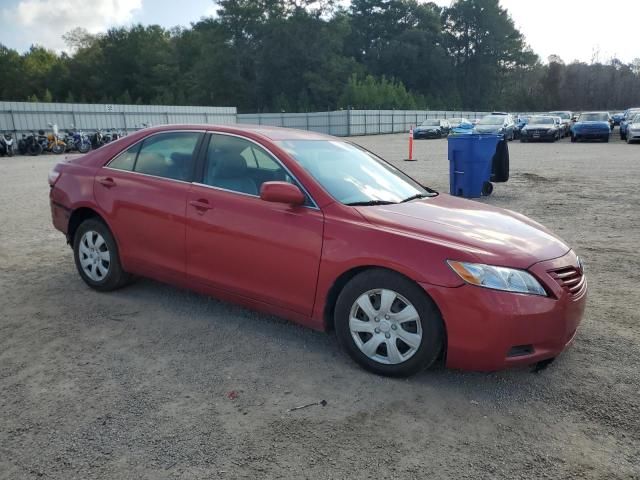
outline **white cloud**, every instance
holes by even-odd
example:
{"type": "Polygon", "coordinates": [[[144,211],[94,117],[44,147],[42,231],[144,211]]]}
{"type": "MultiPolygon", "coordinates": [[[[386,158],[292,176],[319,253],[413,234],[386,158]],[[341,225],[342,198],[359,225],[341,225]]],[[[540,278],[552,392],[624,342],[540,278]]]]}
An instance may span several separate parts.
{"type": "Polygon", "coordinates": [[[38,44],[54,50],[64,49],[65,45],[62,39],[63,34],[77,27],[81,27],[92,33],[102,32],[113,26],[127,23],[132,19],[134,12],[142,8],[142,0],[92,0],[88,2],[84,0],[20,0],[15,7],[2,10],[1,18],[6,22],[10,22],[19,28],[28,30],[31,43],[38,44]]]}

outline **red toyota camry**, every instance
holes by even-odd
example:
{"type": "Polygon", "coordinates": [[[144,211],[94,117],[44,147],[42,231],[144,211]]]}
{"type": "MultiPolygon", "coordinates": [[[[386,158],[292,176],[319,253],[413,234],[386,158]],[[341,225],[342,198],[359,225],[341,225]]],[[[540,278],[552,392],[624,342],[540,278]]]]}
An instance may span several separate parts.
{"type": "Polygon", "coordinates": [[[443,357],[448,367],[489,371],[513,366],[537,364],[554,358],[572,342],[585,307],[587,284],[579,258],[562,240],[540,225],[520,214],[439,193],[423,186],[377,156],[345,140],[314,133],[272,127],[171,125],[142,130],[79,158],[55,166],[49,177],[52,220],[73,248],[77,270],[85,283],[96,290],[109,291],[124,286],[132,275],[146,276],[274,314],[319,330],[335,330],[339,343],[357,363],[376,373],[396,376],[413,374],[443,357]]]}

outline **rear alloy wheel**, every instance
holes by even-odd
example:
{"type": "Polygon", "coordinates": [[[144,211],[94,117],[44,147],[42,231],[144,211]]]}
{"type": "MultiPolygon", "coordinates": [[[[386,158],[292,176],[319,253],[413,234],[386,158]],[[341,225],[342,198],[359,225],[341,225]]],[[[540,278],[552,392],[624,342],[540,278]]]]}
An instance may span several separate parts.
{"type": "Polygon", "coordinates": [[[90,219],[83,222],[78,228],[74,237],[74,257],[77,269],[81,277],[90,287],[100,291],[108,291],[116,289],[126,284],[130,276],[122,269],[116,244],[112,234],[103,222],[96,219],[90,219]]]}
{"type": "Polygon", "coordinates": [[[368,370],[378,374],[392,376],[408,376],[432,365],[442,350],[443,333],[442,320],[437,309],[431,300],[419,286],[399,274],[380,269],[366,271],[356,276],[345,286],[338,299],[335,311],[335,324],[337,337],[341,345],[354,360],[368,370]]]}

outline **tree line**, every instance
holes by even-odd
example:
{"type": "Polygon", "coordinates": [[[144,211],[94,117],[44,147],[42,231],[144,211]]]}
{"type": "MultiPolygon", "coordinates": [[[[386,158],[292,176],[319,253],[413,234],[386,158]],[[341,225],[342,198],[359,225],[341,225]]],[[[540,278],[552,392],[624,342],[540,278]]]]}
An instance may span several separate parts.
{"type": "Polygon", "coordinates": [[[495,0],[456,0],[449,8],[411,0],[353,0],[345,9],[332,0],[220,0],[216,17],[204,18],[187,28],[166,29],[156,25],[116,28],[94,36],[79,28],[63,36],[71,53],[56,53],[38,45],[23,54],[0,44],[0,96],[1,100],[236,106],[240,112],[284,111],[309,111],[348,108],[362,108],[507,110],[592,109],[621,108],[640,104],[640,59],[628,64],[616,61],[566,64],[556,56],[544,63],[529,47],[506,10],[495,0]]]}

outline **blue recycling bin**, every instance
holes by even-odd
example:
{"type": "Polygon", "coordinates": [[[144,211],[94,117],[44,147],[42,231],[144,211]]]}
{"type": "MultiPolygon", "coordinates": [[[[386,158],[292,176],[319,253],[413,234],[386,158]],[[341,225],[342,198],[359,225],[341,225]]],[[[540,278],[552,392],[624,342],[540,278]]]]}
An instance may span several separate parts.
{"type": "Polygon", "coordinates": [[[450,164],[450,194],[470,198],[480,197],[483,193],[487,195],[491,193],[492,188],[491,181],[493,160],[498,144],[504,137],[503,135],[487,134],[469,134],[465,135],[448,136],[448,157],[450,164]]]}

